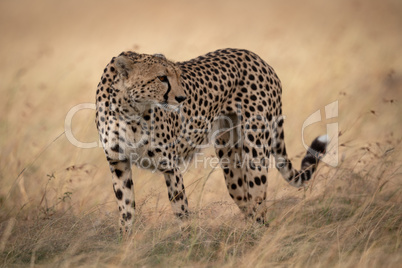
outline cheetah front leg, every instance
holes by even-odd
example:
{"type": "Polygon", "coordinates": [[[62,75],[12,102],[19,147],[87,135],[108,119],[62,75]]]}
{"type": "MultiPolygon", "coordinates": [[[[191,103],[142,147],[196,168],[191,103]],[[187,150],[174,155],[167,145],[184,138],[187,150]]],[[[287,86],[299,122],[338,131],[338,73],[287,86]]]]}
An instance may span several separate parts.
{"type": "Polygon", "coordinates": [[[181,172],[177,167],[173,169],[164,173],[166,183],[168,190],[168,194],[171,204],[173,212],[177,217],[182,218],[188,216],[188,203],[183,182],[183,178],[181,172]]]}
{"type": "Polygon", "coordinates": [[[121,161],[109,161],[110,168],[112,175],[112,179],[114,192],[117,199],[120,214],[119,221],[120,227],[120,231],[123,237],[128,236],[131,232],[132,225],[134,217],[135,208],[135,204],[133,186],[131,166],[130,161],[126,160],[121,161]]]}

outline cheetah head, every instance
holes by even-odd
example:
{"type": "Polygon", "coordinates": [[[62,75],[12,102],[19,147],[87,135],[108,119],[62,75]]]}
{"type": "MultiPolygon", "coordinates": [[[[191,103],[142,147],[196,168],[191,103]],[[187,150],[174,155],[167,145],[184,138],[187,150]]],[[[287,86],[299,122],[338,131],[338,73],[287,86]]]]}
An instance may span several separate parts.
{"type": "Polygon", "coordinates": [[[122,105],[147,105],[152,104],[177,107],[182,102],[186,99],[185,94],[180,82],[181,71],[174,63],[168,60],[162,55],[158,54],[154,55],[138,54],[124,54],[116,58],[115,63],[118,78],[114,86],[117,91],[124,95],[123,101],[128,103],[122,103],[122,105]]]}

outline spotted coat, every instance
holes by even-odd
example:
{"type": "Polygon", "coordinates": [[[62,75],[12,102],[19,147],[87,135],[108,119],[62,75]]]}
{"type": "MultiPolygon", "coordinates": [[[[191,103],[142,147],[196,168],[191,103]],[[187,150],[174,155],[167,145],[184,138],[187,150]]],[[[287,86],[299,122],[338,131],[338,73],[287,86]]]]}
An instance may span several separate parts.
{"type": "Polygon", "coordinates": [[[185,62],[173,62],[158,54],[152,55],[124,52],[114,59],[106,66],[96,92],[96,123],[100,137],[112,175],[113,187],[119,205],[121,230],[125,233],[130,232],[135,210],[135,206],[132,175],[132,165],[158,171],[164,174],[173,211],[180,218],[188,215],[188,204],[179,163],[189,160],[202,144],[209,143],[213,145],[219,158],[228,191],[232,199],[247,216],[253,217],[260,222],[264,222],[264,202],[266,198],[267,178],[270,155],[274,157],[276,166],[286,181],[297,188],[310,179],[318,164],[317,155],[325,152],[327,141],[324,135],[315,139],[302,162],[301,170],[296,170],[289,159],[285,147],[282,112],[281,83],[273,68],[253,52],[240,49],[221,49],[185,62]]]}

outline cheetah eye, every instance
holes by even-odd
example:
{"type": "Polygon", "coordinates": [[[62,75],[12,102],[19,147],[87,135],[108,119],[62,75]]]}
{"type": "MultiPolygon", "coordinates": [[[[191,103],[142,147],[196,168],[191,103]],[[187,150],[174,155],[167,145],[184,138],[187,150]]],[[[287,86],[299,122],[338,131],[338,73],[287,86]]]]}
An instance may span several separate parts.
{"type": "Polygon", "coordinates": [[[168,82],[168,80],[167,76],[158,76],[158,79],[162,82],[168,82]]]}

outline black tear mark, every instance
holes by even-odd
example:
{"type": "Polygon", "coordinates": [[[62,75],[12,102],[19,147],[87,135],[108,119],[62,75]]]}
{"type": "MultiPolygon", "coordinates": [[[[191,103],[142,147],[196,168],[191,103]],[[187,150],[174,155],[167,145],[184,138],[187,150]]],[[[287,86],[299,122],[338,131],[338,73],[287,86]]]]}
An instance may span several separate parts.
{"type": "Polygon", "coordinates": [[[168,89],[166,93],[165,93],[163,97],[166,102],[167,102],[168,98],[168,95],[171,90],[171,86],[169,81],[167,78],[168,89]]]}

